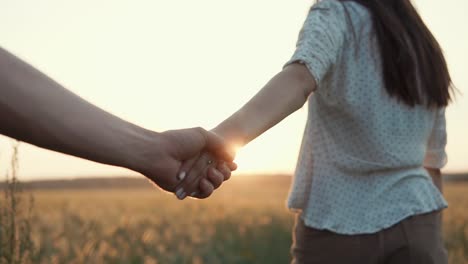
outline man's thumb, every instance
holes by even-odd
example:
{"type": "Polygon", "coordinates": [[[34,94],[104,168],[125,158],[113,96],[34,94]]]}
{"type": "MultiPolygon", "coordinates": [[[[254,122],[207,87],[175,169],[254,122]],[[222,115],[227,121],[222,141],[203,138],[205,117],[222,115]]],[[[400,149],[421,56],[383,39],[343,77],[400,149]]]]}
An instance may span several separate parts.
{"type": "Polygon", "coordinates": [[[234,154],[233,147],[228,144],[222,137],[213,132],[204,130],[206,131],[202,131],[202,133],[205,133],[205,137],[206,141],[205,148],[210,152],[215,155],[216,155],[216,157],[225,161],[232,162],[234,159],[234,154]]]}

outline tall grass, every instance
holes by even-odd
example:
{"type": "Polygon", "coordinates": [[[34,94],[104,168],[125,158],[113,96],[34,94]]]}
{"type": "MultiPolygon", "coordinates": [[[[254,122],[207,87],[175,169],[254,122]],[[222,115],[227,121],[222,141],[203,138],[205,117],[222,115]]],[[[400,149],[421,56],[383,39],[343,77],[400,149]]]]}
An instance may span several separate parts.
{"type": "MultiPolygon", "coordinates": [[[[92,263],[199,264],[224,263],[231,264],[289,263],[290,259],[291,233],[294,217],[284,208],[289,182],[275,177],[235,177],[209,199],[202,201],[189,200],[181,202],[171,196],[153,190],[129,189],[100,190],[96,189],[36,191],[33,198],[23,191],[17,177],[18,169],[18,144],[14,143],[3,195],[0,195],[0,263],[92,263]]],[[[468,184],[446,184],[445,194],[450,206],[444,213],[444,238],[449,254],[450,264],[468,264],[468,184]]]]}
{"type": "Polygon", "coordinates": [[[17,176],[19,162],[18,158],[19,142],[13,142],[13,151],[8,170],[6,171],[5,182],[3,192],[4,194],[3,199],[0,199],[0,263],[30,263],[34,262],[34,246],[31,229],[31,222],[34,203],[34,199],[32,195],[29,196],[29,203],[25,203],[22,193],[22,187],[17,176]]]}
{"type": "MultiPolygon", "coordinates": [[[[96,190],[35,191],[36,209],[42,213],[35,219],[33,232],[37,247],[38,263],[120,263],[209,264],[213,263],[240,264],[271,264],[290,263],[291,232],[294,218],[284,207],[288,186],[282,181],[266,179],[261,183],[262,189],[253,180],[234,178],[209,199],[202,201],[189,200],[181,202],[170,196],[150,190],[133,189],[109,190],[96,190]]],[[[468,184],[447,184],[445,190],[450,207],[444,213],[444,236],[449,255],[449,264],[468,264],[468,195],[468,184]]]]}

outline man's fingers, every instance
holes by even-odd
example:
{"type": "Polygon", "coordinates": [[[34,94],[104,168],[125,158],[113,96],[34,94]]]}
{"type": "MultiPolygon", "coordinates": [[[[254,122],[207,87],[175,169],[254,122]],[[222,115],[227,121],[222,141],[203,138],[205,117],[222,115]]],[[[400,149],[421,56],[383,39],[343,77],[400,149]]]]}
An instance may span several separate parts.
{"type": "Polygon", "coordinates": [[[199,197],[202,198],[206,198],[210,196],[213,192],[215,188],[207,179],[202,179],[200,182],[199,189],[200,187],[200,192],[199,197]]]}
{"type": "Polygon", "coordinates": [[[231,175],[231,171],[225,162],[221,162],[223,163],[218,164],[217,169],[221,174],[223,177],[224,181],[228,180],[229,179],[231,175]]]}
{"type": "MultiPolygon", "coordinates": [[[[212,167],[209,167],[207,173],[207,178],[213,186],[215,190],[216,189],[219,188],[225,179],[225,175],[216,169],[212,167]]],[[[200,184],[200,188],[204,181],[202,180],[200,184]]]]}
{"type": "Polygon", "coordinates": [[[192,193],[191,197],[199,199],[203,199],[207,198],[213,194],[215,188],[214,187],[208,180],[204,179],[203,178],[200,182],[199,191],[194,193],[192,193]]]}
{"type": "Polygon", "coordinates": [[[212,155],[208,152],[204,152],[197,157],[189,160],[183,163],[178,174],[178,179],[180,182],[175,189],[175,193],[178,198],[182,200],[189,196],[200,198],[205,198],[211,195],[213,191],[221,186],[223,181],[228,180],[231,175],[231,168],[236,170],[237,166],[234,162],[224,162],[218,163],[212,155]]]}
{"type": "Polygon", "coordinates": [[[213,167],[209,167],[207,171],[207,178],[202,178],[199,182],[199,191],[193,192],[190,196],[195,197],[193,198],[203,199],[208,197],[212,195],[213,191],[218,188],[222,185],[223,181],[225,181],[230,178],[228,177],[231,175],[224,174],[219,171],[215,168],[213,167]]]}
{"type": "Polygon", "coordinates": [[[226,164],[228,168],[230,171],[234,171],[237,170],[238,167],[236,163],[234,162],[227,162],[226,164]]]}

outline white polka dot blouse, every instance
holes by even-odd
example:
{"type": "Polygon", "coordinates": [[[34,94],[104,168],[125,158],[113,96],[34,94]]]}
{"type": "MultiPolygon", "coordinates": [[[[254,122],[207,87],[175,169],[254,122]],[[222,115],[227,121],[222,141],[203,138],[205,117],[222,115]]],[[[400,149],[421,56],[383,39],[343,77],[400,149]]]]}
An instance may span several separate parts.
{"type": "Polygon", "coordinates": [[[324,0],[314,5],[309,12],[299,36],[295,53],[287,64],[302,63],[307,66],[317,83],[317,88],[308,100],[308,117],[294,179],[288,200],[288,207],[294,210],[301,210],[305,225],[320,229],[327,229],[340,234],[356,234],[373,233],[391,226],[412,215],[438,210],[447,207],[447,202],[433,183],[424,167],[441,168],[447,163],[446,150],[445,109],[429,109],[423,106],[409,107],[389,96],[384,86],[377,40],[374,34],[370,15],[365,8],[354,2],[341,2],[333,0],[324,0]]]}

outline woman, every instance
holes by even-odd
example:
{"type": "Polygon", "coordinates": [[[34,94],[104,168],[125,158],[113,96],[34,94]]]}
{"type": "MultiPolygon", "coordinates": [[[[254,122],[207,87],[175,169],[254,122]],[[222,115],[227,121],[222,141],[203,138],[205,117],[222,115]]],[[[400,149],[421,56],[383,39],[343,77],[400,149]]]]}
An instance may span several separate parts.
{"type": "MultiPolygon", "coordinates": [[[[446,164],[445,144],[446,140],[444,108],[449,104],[451,80],[441,49],[409,0],[325,0],[315,4],[310,10],[299,37],[296,50],[292,58],[278,74],[249,102],[213,130],[233,144],[244,145],[301,107],[309,100],[309,112],[294,180],[288,199],[288,206],[297,213],[292,250],[293,263],[425,263],[447,263],[447,253],[443,245],[440,213],[448,205],[441,193],[440,169],[446,164]]],[[[183,165],[181,175],[187,175],[175,192],[182,200],[187,194],[198,195],[194,191],[207,168],[215,165],[209,154],[205,153],[188,161],[183,165]]]]}

